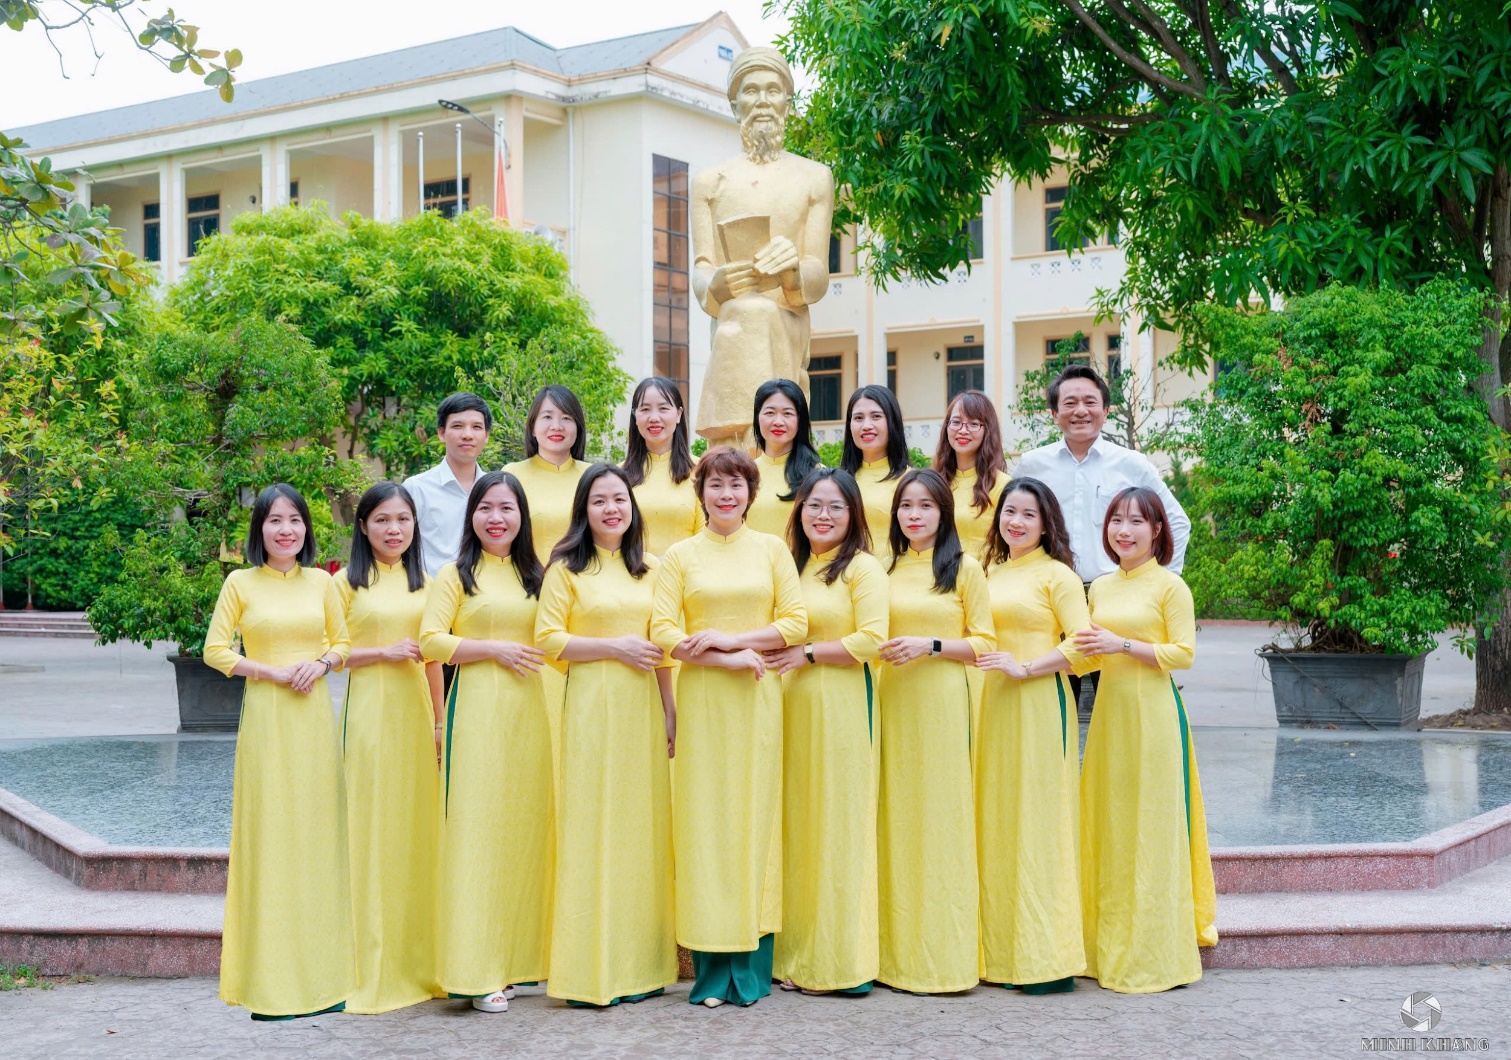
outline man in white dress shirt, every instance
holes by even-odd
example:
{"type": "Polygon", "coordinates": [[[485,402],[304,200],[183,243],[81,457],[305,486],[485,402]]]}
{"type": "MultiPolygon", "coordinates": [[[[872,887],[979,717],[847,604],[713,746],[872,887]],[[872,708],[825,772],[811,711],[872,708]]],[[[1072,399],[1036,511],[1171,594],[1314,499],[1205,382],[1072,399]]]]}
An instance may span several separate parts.
{"type": "Polygon", "coordinates": [[[445,446],[445,458],[435,466],[405,480],[403,484],[414,500],[421,540],[424,567],[428,576],[434,578],[445,564],[456,560],[468,496],[479,473],[478,462],[491,431],[492,415],[487,403],[475,394],[459,391],[450,395],[439,405],[437,416],[438,433],[445,446]]]}
{"type": "MultiPolygon", "coordinates": [[[[1056,442],[1025,452],[1014,471],[1014,477],[1032,477],[1045,483],[1055,495],[1063,511],[1071,541],[1077,572],[1088,587],[1091,581],[1118,568],[1101,544],[1107,507],[1118,492],[1133,485],[1154,490],[1165,506],[1175,553],[1168,567],[1177,574],[1181,571],[1191,529],[1190,520],[1152,462],[1145,455],[1107,440],[1101,433],[1109,413],[1110,389],[1100,375],[1088,366],[1070,365],[1056,376],[1047,389],[1049,410],[1063,436],[1056,442]]],[[[1087,682],[1074,682],[1095,688],[1095,674],[1087,682]]],[[[1083,716],[1089,704],[1081,704],[1083,716]]]]}

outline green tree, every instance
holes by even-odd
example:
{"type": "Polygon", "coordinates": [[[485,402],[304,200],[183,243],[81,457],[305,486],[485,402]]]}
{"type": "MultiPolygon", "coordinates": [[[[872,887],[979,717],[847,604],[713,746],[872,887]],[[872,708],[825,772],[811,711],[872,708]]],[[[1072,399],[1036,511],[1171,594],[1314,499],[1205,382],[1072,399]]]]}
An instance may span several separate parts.
{"type": "MultiPolygon", "coordinates": [[[[223,575],[239,563],[252,497],[277,480],[293,484],[309,499],[321,558],[337,558],[342,543],[329,506],[365,485],[361,468],[314,440],[333,434],[343,419],[339,385],[326,357],[290,325],[253,319],[219,333],[174,329],[143,346],[125,369],[132,432],[140,444],[129,472],[153,525],[121,550],[122,577],[97,597],[88,613],[101,642],[175,640],[184,654],[199,654],[223,575]]],[[[122,549],[119,539],[106,539],[106,545],[122,549]]]]}
{"type": "Polygon", "coordinates": [[[616,367],[614,346],[592,323],[588,306],[571,283],[564,257],[546,242],[494,222],[482,209],[448,220],[433,210],[399,222],[377,222],[349,212],[337,224],[319,203],[238,216],[230,231],[207,242],[168,299],[193,327],[219,328],[253,316],[288,321],[327,354],[338,375],[346,414],[341,425],[348,458],[362,451],[382,462],[388,475],[399,478],[436,462],[442,451],[433,429],[438,401],[460,386],[476,384],[500,404],[506,446],[518,440],[508,436],[535,387],[546,381],[567,383],[584,399],[594,437],[608,436],[611,411],[623,398],[627,377],[616,367]]]}
{"type": "MultiPolygon", "coordinates": [[[[865,219],[875,274],[941,276],[967,258],[961,229],[997,178],[1033,179],[1066,165],[1071,187],[1057,225],[1061,245],[1117,231],[1128,265],[1118,288],[1100,292],[1104,312],[1135,303],[1152,324],[1180,329],[1205,302],[1236,306],[1314,291],[1331,282],[1412,288],[1439,274],[1462,275],[1488,292],[1475,388],[1500,426],[1509,422],[1501,387],[1511,376],[1511,334],[1503,327],[1511,272],[1511,16],[1504,0],[1381,0],[1368,4],[1240,0],[938,0],[787,0],[793,24],[786,48],[818,80],[797,135],[806,152],[828,163],[851,192],[846,220],[865,219]]],[[[1511,619],[1482,632],[1476,652],[1478,709],[1511,710],[1511,619]]],[[[1205,359],[1199,343],[1182,345],[1191,362],[1205,359]]]]}
{"type": "MultiPolygon", "coordinates": [[[[1505,439],[1469,386],[1478,370],[1484,293],[1438,280],[1411,294],[1336,286],[1292,300],[1282,312],[1245,313],[1209,306],[1196,311],[1204,336],[1233,367],[1209,402],[1194,404],[1185,426],[1191,451],[1201,454],[1200,509],[1222,527],[1224,548],[1192,550],[1187,575],[1196,593],[1208,601],[1247,601],[1290,626],[1301,650],[1417,653],[1432,649],[1437,633],[1480,628],[1501,584],[1499,529],[1503,519],[1493,447],[1505,439]]],[[[1212,533],[1203,520],[1195,532],[1212,533]]]]}
{"type": "MultiPolygon", "coordinates": [[[[143,263],[123,248],[104,208],[86,208],[75,200],[75,178],[54,172],[50,159],[29,157],[25,142],[0,130],[0,338],[83,329],[97,334],[112,323],[126,292],[152,280],[143,263]],[[51,251],[62,256],[39,274],[33,266],[34,257],[51,251]],[[39,283],[52,290],[40,298],[34,289],[39,283]],[[40,312],[43,304],[51,306],[51,314],[40,312]]],[[[124,27],[137,48],[176,73],[189,68],[229,102],[234,94],[235,70],[243,60],[238,49],[221,52],[199,45],[198,28],[177,17],[171,8],[158,18],[134,19],[137,0],[0,0],[0,21],[13,31],[38,30],[62,59],[58,38],[84,34],[96,59],[100,56],[94,31],[109,22],[124,27]]],[[[21,86],[7,84],[8,91],[23,91],[21,86]]]]}

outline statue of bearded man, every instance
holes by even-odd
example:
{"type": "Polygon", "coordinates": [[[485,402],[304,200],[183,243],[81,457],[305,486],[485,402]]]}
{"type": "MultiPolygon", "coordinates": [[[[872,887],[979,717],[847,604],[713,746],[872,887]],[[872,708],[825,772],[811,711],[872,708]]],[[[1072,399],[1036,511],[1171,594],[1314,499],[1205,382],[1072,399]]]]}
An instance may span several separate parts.
{"type": "Polygon", "coordinates": [[[807,394],[810,326],[808,306],[822,298],[830,286],[827,262],[834,201],[834,178],[827,166],[784,151],[784,129],[793,91],[792,73],[780,52],[771,47],[751,47],[737,54],[729,70],[728,94],[739,128],[745,155],[694,175],[690,205],[694,256],[692,282],[694,295],[713,320],[712,351],[698,406],[696,433],[712,441],[750,445],[754,394],[761,384],[772,378],[792,378],[807,394]]]}

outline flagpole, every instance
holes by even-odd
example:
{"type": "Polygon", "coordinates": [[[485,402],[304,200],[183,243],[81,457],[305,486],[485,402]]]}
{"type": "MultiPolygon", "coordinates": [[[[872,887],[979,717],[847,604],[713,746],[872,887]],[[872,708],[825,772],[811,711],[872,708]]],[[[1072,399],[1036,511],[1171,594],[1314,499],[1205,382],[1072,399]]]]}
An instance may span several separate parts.
{"type": "Polygon", "coordinates": [[[457,204],[454,216],[459,215],[464,212],[463,184],[462,133],[462,124],[458,121],[455,125],[456,139],[456,182],[457,204]]]}

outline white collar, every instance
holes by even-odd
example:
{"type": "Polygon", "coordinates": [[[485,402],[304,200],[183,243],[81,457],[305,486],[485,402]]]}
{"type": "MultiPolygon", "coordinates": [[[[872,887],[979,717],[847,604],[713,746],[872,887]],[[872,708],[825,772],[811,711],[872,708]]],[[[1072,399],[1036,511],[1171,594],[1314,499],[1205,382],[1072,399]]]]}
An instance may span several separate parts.
{"type": "MultiPolygon", "coordinates": [[[[1089,447],[1086,458],[1088,461],[1093,454],[1105,455],[1103,452],[1105,440],[1099,433],[1089,447]]],[[[1074,454],[1069,448],[1068,443],[1063,435],[1059,441],[1057,451],[1066,455],[1079,464],[1084,463],[1086,460],[1077,460],[1074,454]]]]}

